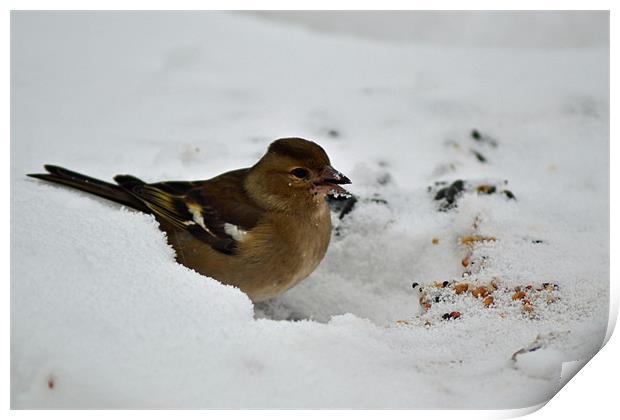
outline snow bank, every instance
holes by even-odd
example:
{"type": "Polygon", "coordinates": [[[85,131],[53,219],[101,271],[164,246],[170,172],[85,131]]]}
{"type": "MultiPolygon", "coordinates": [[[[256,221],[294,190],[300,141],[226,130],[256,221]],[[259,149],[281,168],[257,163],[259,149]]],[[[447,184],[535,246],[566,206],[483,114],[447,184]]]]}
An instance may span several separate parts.
{"type": "Polygon", "coordinates": [[[518,408],[547,401],[558,387],[560,361],[588,358],[598,350],[606,330],[609,293],[609,84],[608,48],[550,49],[510,49],[404,46],[308,32],[243,16],[217,13],[112,13],[15,13],[12,17],[11,374],[13,407],[218,408],[410,408],[417,407],[518,408]],[[23,174],[39,171],[43,163],[55,163],[108,180],[116,173],[132,173],[147,180],[207,178],[223,171],[253,164],[271,140],[285,136],[307,137],[323,145],[337,167],[353,179],[352,191],[360,198],[353,211],[335,222],[337,231],[324,262],[306,281],[277,299],[255,308],[243,293],[178,265],[154,219],[90,196],[28,179],[23,174]],[[466,279],[475,286],[499,280],[496,303],[488,308],[470,294],[448,294],[424,312],[415,282],[427,293],[435,282],[463,282],[462,260],[468,251],[458,239],[471,234],[476,219],[477,233],[496,239],[472,246],[472,258],[484,259],[484,268],[466,279]],[[465,191],[451,211],[438,211],[435,182],[461,180],[509,189],[517,199],[465,191]],[[510,298],[515,287],[556,283],[558,301],[534,304],[534,316],[523,313],[523,302],[510,298]],[[470,135],[475,128],[498,143],[481,142],[470,135]],[[443,313],[460,311],[459,319],[442,320],[443,313]]]}

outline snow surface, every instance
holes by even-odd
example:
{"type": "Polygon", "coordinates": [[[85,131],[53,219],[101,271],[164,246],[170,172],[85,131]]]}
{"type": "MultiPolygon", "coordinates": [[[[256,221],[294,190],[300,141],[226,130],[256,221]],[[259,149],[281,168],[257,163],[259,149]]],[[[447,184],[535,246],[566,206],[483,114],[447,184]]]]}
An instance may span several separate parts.
{"type": "Polygon", "coordinates": [[[16,13],[12,14],[11,265],[11,405],[16,408],[519,408],[548,401],[558,388],[561,360],[587,359],[599,349],[606,331],[609,296],[609,48],[487,48],[400,44],[316,32],[245,16],[220,13],[16,13]],[[314,139],[326,148],[335,166],[354,180],[350,190],[361,199],[350,214],[334,221],[338,231],[322,264],[307,280],[277,299],[254,308],[245,294],[178,265],[154,219],[91,196],[25,178],[24,173],[39,172],[43,163],[54,163],[104,179],[127,172],[147,180],[204,179],[224,171],[253,164],[272,140],[286,135],[314,139]],[[535,305],[535,318],[524,315],[521,304],[502,294],[489,309],[470,295],[457,296],[421,311],[413,281],[428,289],[436,282],[462,280],[465,249],[457,240],[470,233],[475,219],[481,222],[477,233],[498,239],[473,246],[475,255],[486,257],[486,267],[466,279],[477,285],[498,278],[502,289],[546,282],[558,284],[557,303],[535,305]],[[518,199],[465,193],[455,209],[442,213],[427,186],[458,179],[506,186],[518,199]],[[469,134],[475,128],[497,140],[497,147],[475,141],[469,134]],[[461,311],[460,319],[442,320],[443,312],[461,311]],[[488,162],[479,162],[470,150],[481,152],[488,162]]]}

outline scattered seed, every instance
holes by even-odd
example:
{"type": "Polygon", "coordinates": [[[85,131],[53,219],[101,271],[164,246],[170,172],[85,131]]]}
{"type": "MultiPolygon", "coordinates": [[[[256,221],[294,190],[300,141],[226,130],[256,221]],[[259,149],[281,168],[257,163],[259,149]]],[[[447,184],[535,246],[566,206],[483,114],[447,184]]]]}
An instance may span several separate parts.
{"type": "Polygon", "coordinates": [[[487,161],[487,160],[481,153],[477,151],[472,149],[471,151],[475,156],[479,162],[484,163],[488,162],[487,161]]]}
{"type": "Polygon", "coordinates": [[[352,195],[348,197],[342,196],[336,197],[328,196],[327,200],[330,207],[332,211],[339,213],[338,218],[341,219],[353,210],[358,200],[355,196],[352,195]]]}
{"type": "Polygon", "coordinates": [[[472,245],[475,243],[489,241],[496,241],[496,238],[491,236],[469,235],[459,238],[459,240],[460,244],[465,245],[472,245]]]}
{"type": "Polygon", "coordinates": [[[369,199],[370,202],[375,203],[387,205],[388,203],[386,199],[374,197],[369,199]]]}
{"type": "Polygon", "coordinates": [[[488,296],[484,299],[483,303],[485,307],[488,307],[492,305],[494,301],[494,298],[492,296],[488,296]]]}
{"type": "Polygon", "coordinates": [[[479,287],[473,290],[472,291],[472,295],[477,298],[484,297],[488,295],[488,292],[486,288],[484,287],[479,287]]]}
{"type": "Polygon", "coordinates": [[[454,319],[456,319],[460,317],[461,315],[461,313],[457,311],[454,311],[450,313],[450,317],[454,319]]]}
{"type": "Polygon", "coordinates": [[[473,129],[470,134],[472,138],[476,141],[481,143],[485,143],[493,147],[497,147],[497,141],[491,137],[487,135],[485,135],[481,133],[477,129],[473,129]]]}
{"type": "Polygon", "coordinates": [[[526,295],[526,293],[522,291],[518,291],[512,296],[512,300],[519,300],[523,299],[526,295]]]}
{"type": "Polygon", "coordinates": [[[437,191],[437,192],[434,198],[436,200],[446,200],[441,206],[439,210],[446,211],[456,206],[456,201],[457,197],[461,195],[465,188],[464,180],[455,180],[452,184],[437,191]]]}
{"type": "Polygon", "coordinates": [[[467,283],[459,283],[454,286],[455,293],[457,294],[461,294],[467,291],[469,287],[469,284],[467,283]]]}
{"type": "Polygon", "coordinates": [[[477,187],[476,190],[478,194],[488,194],[486,195],[492,194],[496,192],[496,187],[492,185],[488,185],[484,184],[477,187]]]}
{"type": "Polygon", "coordinates": [[[471,261],[471,256],[469,253],[467,256],[463,258],[461,262],[463,266],[464,267],[468,267],[470,265],[471,261]]]}
{"type": "Polygon", "coordinates": [[[516,198],[514,194],[511,191],[507,190],[503,190],[502,193],[504,193],[508,199],[516,200],[516,198]]]}
{"type": "Polygon", "coordinates": [[[439,239],[437,238],[432,238],[432,244],[435,245],[439,244],[439,239]]]}

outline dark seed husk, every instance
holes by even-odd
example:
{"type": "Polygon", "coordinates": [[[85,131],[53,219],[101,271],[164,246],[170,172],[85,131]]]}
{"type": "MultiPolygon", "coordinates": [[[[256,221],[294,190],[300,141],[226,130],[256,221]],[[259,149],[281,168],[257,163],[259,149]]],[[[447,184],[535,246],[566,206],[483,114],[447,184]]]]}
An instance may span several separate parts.
{"type": "Polygon", "coordinates": [[[505,190],[503,191],[502,191],[506,196],[509,200],[510,199],[516,200],[516,198],[514,194],[509,190],[505,190]]]}

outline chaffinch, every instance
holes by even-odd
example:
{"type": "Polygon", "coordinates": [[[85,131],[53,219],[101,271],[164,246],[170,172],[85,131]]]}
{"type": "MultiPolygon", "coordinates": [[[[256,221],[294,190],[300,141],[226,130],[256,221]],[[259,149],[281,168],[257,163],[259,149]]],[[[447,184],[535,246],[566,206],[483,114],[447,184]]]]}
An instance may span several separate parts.
{"type": "Polygon", "coordinates": [[[349,184],[350,180],[332,167],[324,149],[316,143],[298,138],[283,138],[271,143],[265,155],[253,167],[227,172],[205,181],[173,181],[148,184],[131,175],[118,175],[114,177],[115,185],[52,165],[45,165],[46,174],[29,174],[28,176],[65,185],[94,194],[146,213],[153,214],[167,234],[168,241],[175,250],[177,261],[204,275],[241,288],[255,303],[271,298],[294,286],[313,272],[325,255],[331,236],[331,218],[325,196],[349,195],[339,184],[349,184]]]}

